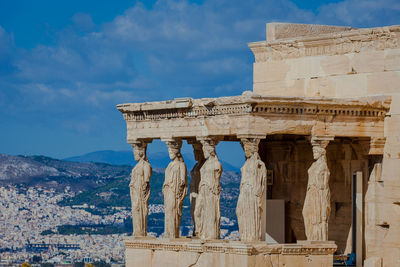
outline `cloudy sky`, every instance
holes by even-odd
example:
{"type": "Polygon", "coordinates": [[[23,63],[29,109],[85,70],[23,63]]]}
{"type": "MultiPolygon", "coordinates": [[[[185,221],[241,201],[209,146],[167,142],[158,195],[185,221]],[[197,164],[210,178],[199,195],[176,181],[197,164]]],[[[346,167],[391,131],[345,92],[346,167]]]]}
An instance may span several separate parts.
{"type": "Polygon", "coordinates": [[[138,102],[170,99],[189,96],[197,97],[236,95],[252,88],[252,68],[253,56],[246,43],[265,39],[265,22],[291,22],[369,27],[400,24],[400,0],[347,0],[343,1],[273,0],[157,0],[142,1],[122,0],[73,0],[65,1],[43,0],[19,0],[11,1],[1,0],[0,5],[0,153],[17,154],[40,154],[61,158],[104,149],[121,150],[130,149],[125,140],[125,123],[114,105],[125,102],[138,102]]]}

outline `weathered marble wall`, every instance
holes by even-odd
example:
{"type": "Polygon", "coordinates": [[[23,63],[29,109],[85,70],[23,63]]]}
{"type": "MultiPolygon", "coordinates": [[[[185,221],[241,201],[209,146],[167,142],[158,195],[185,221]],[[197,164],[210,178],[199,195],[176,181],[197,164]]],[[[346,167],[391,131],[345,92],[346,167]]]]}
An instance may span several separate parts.
{"type": "MultiPolygon", "coordinates": [[[[290,243],[306,239],[302,212],[307,186],[308,176],[307,171],[313,161],[311,143],[303,138],[293,139],[297,137],[283,136],[272,136],[260,143],[260,154],[268,169],[273,169],[274,177],[273,185],[268,187],[268,198],[286,200],[286,242],[290,243]]],[[[365,144],[360,144],[356,142],[352,143],[348,140],[335,139],[327,146],[327,156],[330,173],[331,206],[331,213],[329,223],[329,240],[335,241],[338,246],[338,252],[344,252],[346,248],[347,242],[350,246],[346,249],[351,249],[351,244],[348,240],[351,227],[351,210],[352,206],[351,193],[352,173],[356,171],[363,171],[364,175],[364,188],[367,188],[369,160],[365,156],[367,151],[363,150],[365,144]]]]}
{"type": "Polygon", "coordinates": [[[212,266],[225,267],[316,267],[331,267],[333,262],[333,254],[336,249],[336,245],[329,242],[302,242],[295,244],[279,244],[269,245],[263,242],[252,242],[248,243],[237,241],[217,240],[183,239],[140,239],[128,238],[124,240],[126,248],[126,267],[144,266],[161,267],[167,266],[186,267],[208,267],[212,266]]]}
{"type": "Polygon", "coordinates": [[[291,27],[285,23],[283,29],[279,23],[267,24],[267,31],[273,32],[277,39],[266,42],[258,42],[249,44],[255,55],[253,78],[253,93],[264,95],[305,96],[314,97],[354,97],[384,93],[399,93],[400,75],[400,26],[395,26],[367,29],[351,29],[343,28],[343,32],[337,33],[341,28],[335,28],[319,25],[320,34],[313,32],[315,25],[301,25],[304,35],[300,36],[295,32],[287,32],[287,29],[299,27],[296,23],[291,27]],[[282,35],[281,30],[285,30],[282,35]]]}
{"type": "MultiPolygon", "coordinates": [[[[256,94],[265,95],[275,95],[317,97],[361,97],[369,95],[388,95],[392,96],[391,109],[385,120],[385,133],[386,141],[382,164],[382,175],[380,182],[376,182],[370,196],[370,210],[365,214],[368,225],[365,232],[366,246],[365,250],[367,258],[373,257],[382,260],[382,266],[400,266],[400,125],[400,25],[366,29],[344,29],[339,33],[340,28],[309,25],[274,24],[267,25],[267,40],[248,44],[254,54],[255,58],[253,77],[253,90],[256,94]],[[301,28],[301,35],[292,29],[301,28]]],[[[344,211],[338,201],[338,212],[344,211]]],[[[345,234],[337,232],[341,237],[345,234]]],[[[339,243],[339,250],[343,247],[339,243]]],[[[331,220],[335,220],[333,215],[331,220]]]]}

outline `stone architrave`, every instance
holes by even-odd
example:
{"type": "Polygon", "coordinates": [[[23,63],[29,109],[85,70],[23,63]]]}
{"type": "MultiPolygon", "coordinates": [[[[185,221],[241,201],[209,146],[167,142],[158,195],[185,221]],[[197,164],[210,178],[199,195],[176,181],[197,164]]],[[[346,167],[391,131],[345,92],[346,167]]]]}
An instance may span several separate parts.
{"type": "Polygon", "coordinates": [[[196,201],[198,196],[200,179],[200,170],[203,165],[205,161],[204,154],[203,152],[201,143],[196,141],[194,141],[190,143],[192,143],[194,154],[195,159],[197,162],[194,166],[190,173],[191,177],[190,187],[190,194],[191,214],[194,225],[193,234],[194,237],[196,234],[196,219],[195,215],[196,201]]]}
{"type": "Polygon", "coordinates": [[[216,154],[215,147],[218,142],[217,140],[208,138],[209,139],[202,139],[201,141],[203,148],[204,155],[206,160],[200,170],[201,179],[199,185],[199,190],[196,202],[195,211],[196,235],[202,239],[219,239],[220,235],[220,194],[221,188],[220,183],[220,179],[222,172],[222,166],[216,154]]]}
{"type": "Polygon", "coordinates": [[[179,238],[179,230],[182,214],[182,209],[183,201],[187,193],[187,169],[180,151],[182,144],[182,140],[173,140],[171,141],[167,141],[168,150],[171,161],[165,171],[165,179],[162,190],[164,197],[165,229],[164,238],[179,238]]]}
{"type": "Polygon", "coordinates": [[[241,169],[242,179],[241,177],[240,191],[236,211],[238,220],[240,237],[241,241],[259,241],[262,237],[261,216],[263,213],[263,209],[264,195],[266,187],[266,168],[264,163],[260,158],[258,152],[258,145],[261,139],[255,138],[242,138],[241,143],[245,152],[246,161],[241,169]]]}
{"type": "Polygon", "coordinates": [[[326,152],[326,146],[328,145],[329,141],[333,139],[332,137],[319,137],[313,136],[311,140],[312,145],[313,155],[315,160],[308,170],[308,180],[307,191],[302,213],[304,221],[307,240],[312,241],[328,241],[328,223],[331,209],[330,202],[330,195],[329,182],[330,174],[327,163],[326,152]]]}
{"type": "Polygon", "coordinates": [[[147,227],[148,205],[150,194],[150,180],[152,173],[152,168],[146,156],[147,143],[143,141],[138,141],[132,144],[134,153],[134,157],[137,162],[131,173],[131,180],[129,185],[130,189],[131,204],[132,210],[133,232],[133,236],[138,237],[147,236],[147,227]]]}

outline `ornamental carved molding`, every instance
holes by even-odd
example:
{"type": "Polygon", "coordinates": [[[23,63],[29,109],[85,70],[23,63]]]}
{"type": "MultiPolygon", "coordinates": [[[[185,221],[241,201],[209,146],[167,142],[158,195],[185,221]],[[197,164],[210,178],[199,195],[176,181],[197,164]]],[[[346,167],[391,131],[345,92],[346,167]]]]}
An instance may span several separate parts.
{"type": "Polygon", "coordinates": [[[375,99],[370,98],[364,101],[360,99],[335,99],[307,98],[301,99],[292,97],[282,97],[278,98],[274,97],[247,97],[238,96],[236,97],[223,98],[220,102],[218,98],[206,101],[202,99],[195,100],[193,105],[181,107],[177,105],[168,106],[163,103],[157,102],[151,103],[143,103],[147,108],[143,108],[140,104],[129,104],[117,105],[118,109],[122,112],[125,120],[129,122],[154,121],[177,119],[203,118],[227,115],[229,116],[244,115],[267,116],[274,115],[325,116],[335,116],[357,118],[374,118],[382,120],[386,115],[389,109],[390,100],[382,98],[375,99]]]}
{"type": "Polygon", "coordinates": [[[173,251],[203,253],[220,253],[244,255],[273,254],[300,255],[331,255],[336,251],[337,247],[334,243],[306,244],[273,244],[269,245],[264,242],[257,242],[247,243],[236,241],[225,241],[217,242],[200,240],[192,241],[178,240],[176,241],[172,240],[164,241],[166,240],[125,239],[124,244],[127,249],[145,249],[152,250],[173,251]]]}
{"type": "Polygon", "coordinates": [[[255,58],[255,62],[263,62],[271,60],[279,60],[287,58],[296,58],[308,56],[330,55],[334,55],[350,53],[356,53],[367,50],[382,50],[388,48],[400,48],[400,27],[396,25],[387,27],[368,29],[357,29],[349,31],[334,33],[322,34],[317,37],[302,37],[283,39],[268,42],[264,41],[249,43],[249,47],[253,51],[255,58]]]}

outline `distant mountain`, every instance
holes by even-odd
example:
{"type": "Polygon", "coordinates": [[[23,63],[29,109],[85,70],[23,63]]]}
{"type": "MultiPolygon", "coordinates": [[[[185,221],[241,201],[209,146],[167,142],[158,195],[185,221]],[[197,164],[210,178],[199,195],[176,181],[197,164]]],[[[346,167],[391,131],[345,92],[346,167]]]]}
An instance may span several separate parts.
{"type": "MultiPolygon", "coordinates": [[[[104,150],[102,151],[97,151],[78,156],[76,156],[63,159],[67,161],[78,162],[97,162],[106,163],[114,165],[129,165],[133,166],[137,163],[134,159],[132,151],[120,151],[104,150]]],[[[167,153],[159,152],[154,153],[149,153],[148,157],[153,169],[165,169],[170,161],[169,157],[167,153]]],[[[184,160],[187,166],[188,170],[191,170],[195,163],[192,155],[188,154],[183,154],[184,160]]],[[[221,163],[225,171],[231,171],[238,172],[240,169],[227,162],[221,160],[221,163]]]]}
{"type": "Polygon", "coordinates": [[[119,151],[107,150],[103,150],[101,151],[97,151],[78,156],[71,157],[63,159],[63,160],[75,162],[97,162],[106,163],[114,165],[134,165],[135,163],[132,151],[119,151]]]}
{"type": "Polygon", "coordinates": [[[75,162],[64,161],[43,156],[15,156],[0,154],[0,185],[13,184],[19,185],[24,184],[30,186],[36,185],[47,186],[57,189],[62,189],[69,185],[74,190],[83,190],[96,187],[106,183],[105,181],[128,176],[131,170],[130,166],[115,166],[103,163],[75,162]]]}

